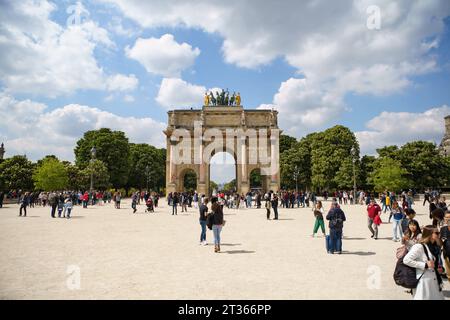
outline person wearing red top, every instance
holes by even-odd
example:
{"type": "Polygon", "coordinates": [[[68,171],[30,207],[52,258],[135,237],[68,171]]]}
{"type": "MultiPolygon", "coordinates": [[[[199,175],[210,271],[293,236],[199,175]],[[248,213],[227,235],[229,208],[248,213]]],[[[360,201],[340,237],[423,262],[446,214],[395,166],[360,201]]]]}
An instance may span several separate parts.
{"type": "Polygon", "coordinates": [[[88,201],[89,199],[89,195],[87,191],[86,191],[83,196],[83,208],[87,208],[88,201]]]}
{"type": "Polygon", "coordinates": [[[372,234],[371,238],[374,238],[376,241],[378,237],[378,226],[374,221],[376,217],[380,215],[382,211],[380,206],[375,202],[375,199],[371,199],[370,203],[367,208],[368,216],[368,227],[372,234]]]}

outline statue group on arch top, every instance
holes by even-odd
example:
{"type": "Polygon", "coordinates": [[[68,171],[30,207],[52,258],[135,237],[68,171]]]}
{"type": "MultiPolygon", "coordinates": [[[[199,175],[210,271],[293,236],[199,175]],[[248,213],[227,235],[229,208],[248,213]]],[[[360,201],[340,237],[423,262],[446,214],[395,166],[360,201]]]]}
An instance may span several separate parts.
{"type": "Polygon", "coordinates": [[[241,104],[241,99],[239,91],[236,95],[235,91],[231,96],[227,88],[226,92],[223,88],[220,94],[217,90],[214,95],[212,91],[208,92],[205,92],[204,101],[204,105],[207,106],[240,106],[241,104]]]}

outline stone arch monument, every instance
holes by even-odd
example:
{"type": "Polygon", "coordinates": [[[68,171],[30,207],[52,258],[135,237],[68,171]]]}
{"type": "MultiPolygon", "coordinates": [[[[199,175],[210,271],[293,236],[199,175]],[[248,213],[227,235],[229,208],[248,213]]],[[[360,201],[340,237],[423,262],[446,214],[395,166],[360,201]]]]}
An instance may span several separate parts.
{"type": "Polygon", "coordinates": [[[250,172],[257,168],[261,170],[262,185],[263,191],[278,191],[280,186],[279,157],[279,131],[277,119],[278,112],[274,110],[246,110],[240,105],[231,106],[227,105],[206,106],[199,110],[173,110],[168,112],[168,125],[165,131],[167,146],[166,175],[166,192],[183,192],[183,181],[185,172],[191,170],[195,172],[197,179],[197,192],[201,194],[210,195],[211,191],[209,186],[210,176],[210,161],[214,154],[220,152],[229,152],[235,160],[236,174],[236,192],[246,194],[250,189],[250,172]]]}

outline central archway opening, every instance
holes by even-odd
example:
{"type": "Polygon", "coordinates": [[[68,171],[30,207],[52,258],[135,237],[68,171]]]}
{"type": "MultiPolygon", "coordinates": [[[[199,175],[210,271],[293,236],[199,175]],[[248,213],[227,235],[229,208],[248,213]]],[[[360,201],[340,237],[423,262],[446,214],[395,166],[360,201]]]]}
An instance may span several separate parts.
{"type": "Polygon", "coordinates": [[[228,152],[216,152],[212,157],[210,161],[209,170],[209,190],[211,195],[219,192],[232,193],[236,192],[237,188],[237,170],[236,161],[232,154],[228,152]]]}
{"type": "Polygon", "coordinates": [[[185,192],[193,193],[197,188],[197,176],[194,170],[190,169],[187,169],[181,177],[182,177],[182,187],[183,185],[182,191],[185,192]]]}

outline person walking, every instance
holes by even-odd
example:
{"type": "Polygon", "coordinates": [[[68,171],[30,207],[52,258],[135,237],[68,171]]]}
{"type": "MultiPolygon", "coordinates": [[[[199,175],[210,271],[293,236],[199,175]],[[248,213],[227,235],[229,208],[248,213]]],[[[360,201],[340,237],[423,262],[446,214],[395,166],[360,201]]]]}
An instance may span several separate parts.
{"type": "Polygon", "coordinates": [[[401,225],[402,221],[405,217],[405,215],[399,206],[397,202],[394,202],[392,208],[391,213],[393,217],[393,241],[398,242],[403,236],[403,230],[401,225]],[[399,236],[397,238],[397,232],[399,236]]]}
{"type": "Polygon", "coordinates": [[[193,196],[193,200],[194,208],[197,209],[199,208],[198,204],[199,200],[199,196],[197,192],[198,191],[195,191],[193,196]]]}
{"type": "Polygon", "coordinates": [[[201,226],[200,245],[207,245],[206,238],[207,217],[208,209],[207,205],[209,201],[209,199],[205,198],[203,203],[200,205],[199,210],[200,215],[199,222],[201,226]]]}
{"type": "Polygon", "coordinates": [[[431,203],[430,198],[430,194],[429,189],[425,191],[423,205],[424,207],[427,201],[430,204],[431,203]]]}
{"type": "Polygon", "coordinates": [[[273,198],[271,202],[273,211],[274,211],[274,220],[278,220],[278,196],[275,194],[273,194],[273,198]]]}
{"type": "Polygon", "coordinates": [[[69,219],[71,218],[71,213],[73,206],[72,198],[70,196],[65,199],[65,211],[67,211],[67,214],[65,214],[66,218],[69,219]]]}
{"type": "Polygon", "coordinates": [[[445,267],[447,278],[450,282],[450,211],[445,212],[444,220],[444,224],[445,224],[440,230],[440,238],[442,242],[443,246],[443,255],[445,267]]]}
{"type": "Polygon", "coordinates": [[[51,217],[54,218],[55,218],[56,208],[57,210],[58,201],[57,196],[55,192],[51,192],[49,195],[48,201],[50,206],[51,206],[51,217]]]}
{"type": "Polygon", "coordinates": [[[58,214],[58,218],[61,218],[62,212],[63,214],[64,204],[64,198],[62,194],[60,192],[57,197],[57,206],[58,214]]]}
{"type": "Polygon", "coordinates": [[[342,240],[343,224],[346,219],[345,214],[339,206],[337,202],[333,200],[331,208],[326,217],[329,222],[330,236],[330,240],[331,244],[329,253],[332,254],[337,251],[340,255],[342,252],[342,240]]]}
{"type": "Polygon", "coordinates": [[[117,192],[115,199],[116,204],[116,208],[119,209],[120,209],[121,199],[121,192],[117,192]]]}
{"type": "Polygon", "coordinates": [[[324,215],[324,211],[321,200],[320,202],[319,200],[313,209],[313,210],[315,218],[315,223],[313,231],[312,237],[315,237],[315,235],[320,227],[325,238],[326,235],[324,222],[323,213],[324,215]]]}
{"type": "Polygon", "coordinates": [[[265,196],[265,206],[266,210],[267,220],[270,220],[270,209],[272,205],[271,204],[270,197],[267,193],[265,196]]]}
{"type": "Polygon", "coordinates": [[[408,230],[408,226],[411,221],[415,220],[416,213],[412,208],[411,210],[405,209],[404,212],[406,216],[401,222],[401,224],[402,232],[404,233],[408,230]]]}
{"type": "Polygon", "coordinates": [[[186,193],[182,193],[181,198],[181,202],[182,212],[187,212],[188,200],[189,202],[188,195],[186,193]]]}
{"type": "Polygon", "coordinates": [[[27,209],[26,209],[29,204],[30,197],[28,192],[24,192],[26,193],[22,194],[19,200],[20,207],[19,212],[19,216],[22,216],[22,209],[24,212],[24,217],[26,217],[27,213],[27,209]]]}
{"type": "Polygon", "coordinates": [[[172,215],[177,215],[177,207],[179,199],[178,194],[176,191],[173,195],[173,197],[171,201],[172,203],[172,215]]]}
{"type": "Polygon", "coordinates": [[[378,225],[379,224],[375,223],[377,218],[378,219],[382,211],[380,207],[376,202],[374,198],[370,199],[370,203],[367,208],[368,216],[368,227],[372,234],[371,238],[374,238],[376,241],[378,238],[378,225]]]}
{"type": "Polygon", "coordinates": [[[216,253],[220,252],[220,246],[221,240],[220,236],[224,223],[222,206],[219,205],[217,197],[213,197],[211,203],[212,203],[211,207],[212,215],[213,213],[212,220],[212,228],[214,236],[215,250],[216,253]]]}
{"type": "Polygon", "coordinates": [[[138,199],[139,196],[137,192],[135,192],[134,194],[133,192],[132,199],[132,205],[133,213],[136,213],[137,209],[137,205],[138,199]]]}
{"type": "Polygon", "coordinates": [[[4,207],[3,206],[4,197],[5,193],[2,191],[0,191],[0,208],[4,207]]]}
{"type": "Polygon", "coordinates": [[[414,300],[444,300],[444,296],[442,290],[442,280],[438,271],[438,258],[433,253],[432,246],[440,246],[439,230],[430,225],[423,227],[422,234],[422,238],[418,244],[413,245],[411,249],[403,259],[403,263],[406,265],[416,269],[416,279],[419,279],[417,286],[412,292],[414,300]]]}

